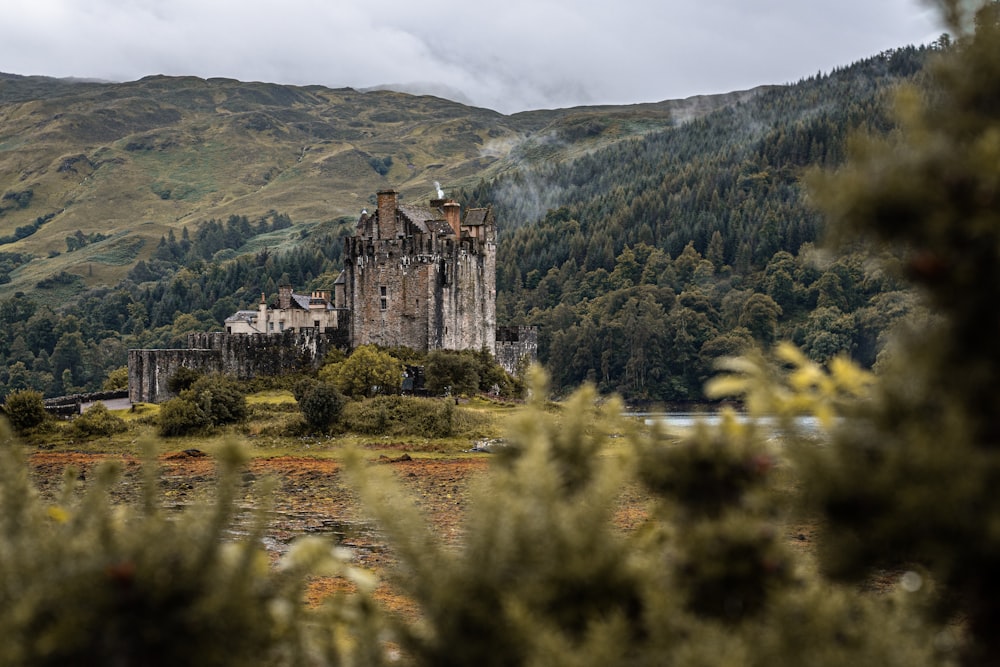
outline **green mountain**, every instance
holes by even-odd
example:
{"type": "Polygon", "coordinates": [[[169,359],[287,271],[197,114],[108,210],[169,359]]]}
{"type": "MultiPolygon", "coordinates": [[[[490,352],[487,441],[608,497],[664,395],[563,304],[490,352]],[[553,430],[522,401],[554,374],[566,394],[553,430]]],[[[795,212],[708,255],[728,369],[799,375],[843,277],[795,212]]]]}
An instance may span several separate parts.
{"type": "Polygon", "coordinates": [[[832,258],[815,249],[824,225],[805,197],[800,180],[807,169],[840,165],[852,131],[891,132],[891,94],[901,82],[920,84],[929,49],[908,46],[787,86],[653,104],[532,111],[508,116],[428,96],[157,76],[122,85],[0,75],[0,284],[0,391],[29,386],[51,395],[99,386],[109,370],[124,364],[126,348],[179,346],[186,332],[218,328],[225,317],[289,281],[299,289],[328,289],[340,268],[341,239],[377,190],[390,187],[415,200],[433,195],[436,181],[466,205],[494,204],[500,228],[497,322],[539,324],[539,352],[559,391],[588,380],[637,402],[697,400],[716,358],[788,338],[819,362],[845,352],[867,366],[875,363],[893,323],[915,311],[916,301],[894,274],[872,263],[862,251],[832,258]]]}
{"type": "Polygon", "coordinates": [[[498,321],[540,325],[540,357],[551,370],[556,388],[567,389],[587,380],[636,400],[696,400],[717,359],[753,344],[766,346],[779,339],[791,339],[819,362],[845,352],[867,366],[875,363],[893,323],[914,309],[913,295],[903,291],[898,275],[872,262],[861,252],[830,258],[814,248],[824,232],[821,216],[809,205],[801,181],[808,168],[834,168],[844,160],[852,132],[888,133],[894,126],[890,101],[900,82],[920,83],[929,50],[909,47],[892,51],[786,87],[777,87],[678,126],[604,147],[573,160],[524,165],[478,185],[466,194],[470,202],[498,201],[498,220],[531,220],[506,234],[498,253],[498,321]]]}
{"type": "Polygon", "coordinates": [[[520,165],[563,160],[715,110],[753,93],[619,107],[591,107],[504,115],[438,98],[383,91],[297,87],[219,79],[152,76],[135,82],[115,84],[0,75],[0,241],[0,251],[29,255],[33,261],[7,272],[13,289],[31,293],[39,281],[64,272],[82,277],[82,285],[116,284],[138,260],[151,258],[160,237],[204,221],[238,215],[254,219],[276,210],[300,225],[356,217],[379,189],[394,187],[406,197],[425,198],[435,192],[435,180],[451,191],[490,178],[520,165]],[[65,241],[75,234],[80,242],[65,241]]]}

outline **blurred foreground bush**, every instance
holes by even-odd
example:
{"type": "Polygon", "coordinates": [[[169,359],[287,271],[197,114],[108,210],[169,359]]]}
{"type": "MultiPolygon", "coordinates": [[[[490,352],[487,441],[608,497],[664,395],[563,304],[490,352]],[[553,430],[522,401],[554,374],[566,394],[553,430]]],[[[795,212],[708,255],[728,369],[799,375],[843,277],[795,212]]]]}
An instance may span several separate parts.
{"type": "Polygon", "coordinates": [[[286,665],[320,661],[328,641],[321,633],[309,641],[302,598],[306,572],[325,566],[349,574],[334,561],[330,548],[306,541],[293,548],[278,568],[269,568],[267,557],[259,545],[266,505],[250,523],[248,537],[237,541],[229,531],[237,510],[235,500],[245,494],[239,472],[241,460],[238,447],[228,446],[219,462],[217,496],[211,504],[186,510],[180,516],[167,514],[159,507],[155,463],[146,462],[143,507],[132,510],[111,504],[108,494],[120,472],[119,464],[106,464],[96,473],[97,479],[81,498],[75,489],[77,472],[68,470],[61,500],[43,503],[27,480],[25,463],[6,425],[0,421],[0,638],[0,665],[147,665],[286,665]]]}

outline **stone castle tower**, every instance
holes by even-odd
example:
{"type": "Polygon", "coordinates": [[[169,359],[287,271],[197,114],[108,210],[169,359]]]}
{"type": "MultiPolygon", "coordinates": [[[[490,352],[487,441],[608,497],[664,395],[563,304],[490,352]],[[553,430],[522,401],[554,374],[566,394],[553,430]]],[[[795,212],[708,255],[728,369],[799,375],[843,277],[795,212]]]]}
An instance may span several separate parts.
{"type": "Polygon", "coordinates": [[[350,339],[352,347],[367,344],[408,347],[422,351],[441,349],[494,349],[496,342],[496,226],[491,208],[471,208],[463,215],[458,202],[441,198],[430,200],[428,205],[400,204],[398,192],[387,190],[377,192],[377,209],[371,214],[363,212],[358,222],[355,235],[345,239],[344,274],[335,287],[335,306],[350,309],[350,339]]]}
{"type": "Polygon", "coordinates": [[[442,198],[430,200],[428,205],[400,204],[398,192],[388,190],[377,193],[377,210],[373,213],[362,212],[354,235],[345,239],[344,270],[334,285],[333,304],[326,291],[297,296],[290,286],[280,286],[277,303],[269,304],[262,300],[257,310],[241,310],[226,320],[226,332],[189,334],[186,349],[129,351],[129,391],[132,402],[159,402],[171,397],[167,380],[181,367],[228,374],[241,379],[309,370],[319,366],[330,348],[349,349],[362,345],[403,346],[424,352],[440,349],[489,349],[505,369],[512,373],[537,358],[537,333],[534,327],[504,327],[498,332],[496,324],[496,225],[491,208],[474,208],[462,213],[459,203],[442,198]]]}

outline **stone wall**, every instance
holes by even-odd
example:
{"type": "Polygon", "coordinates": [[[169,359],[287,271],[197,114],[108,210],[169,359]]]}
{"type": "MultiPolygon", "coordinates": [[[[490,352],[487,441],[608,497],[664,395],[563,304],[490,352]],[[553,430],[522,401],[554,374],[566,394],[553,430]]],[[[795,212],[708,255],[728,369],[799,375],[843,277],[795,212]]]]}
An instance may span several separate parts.
{"type": "Polygon", "coordinates": [[[222,356],[219,351],[206,349],[133,349],[128,352],[129,389],[129,399],[133,404],[143,402],[156,403],[163,402],[174,395],[167,388],[167,381],[182,367],[206,373],[222,371],[222,356]]]}
{"type": "Polygon", "coordinates": [[[394,239],[367,239],[356,237],[347,240],[345,284],[352,316],[352,346],[375,344],[388,347],[403,346],[422,351],[438,349],[492,349],[495,339],[495,244],[475,239],[432,239],[431,248],[419,248],[412,238],[394,239]]]}
{"type": "Polygon", "coordinates": [[[495,250],[479,240],[463,239],[446,258],[446,275],[440,288],[441,320],[437,324],[437,331],[441,343],[433,347],[455,350],[468,349],[478,350],[484,348],[493,349],[495,342],[495,250]]]}
{"type": "Polygon", "coordinates": [[[431,255],[416,254],[411,239],[374,240],[352,239],[355,256],[347,261],[345,280],[352,317],[351,321],[353,346],[376,344],[390,347],[403,345],[420,350],[428,350],[428,314],[434,299],[437,265],[431,255]]]}
{"type": "Polygon", "coordinates": [[[311,370],[319,366],[328,351],[336,347],[347,349],[347,331],[320,332],[313,330],[274,334],[230,334],[218,332],[188,334],[187,341],[188,349],[170,349],[130,350],[128,358],[129,376],[129,397],[132,403],[145,402],[160,403],[172,397],[167,387],[168,380],[182,367],[205,373],[220,372],[244,380],[260,376],[271,376],[311,370]]]}
{"type": "Polygon", "coordinates": [[[318,367],[328,351],[336,347],[339,339],[346,338],[346,332],[329,333],[312,330],[301,330],[272,334],[229,334],[218,332],[188,334],[187,341],[188,348],[210,350],[220,355],[220,371],[239,379],[249,379],[259,376],[271,376],[311,370],[318,367]]]}
{"type": "Polygon", "coordinates": [[[514,374],[523,369],[524,363],[533,363],[537,361],[537,328],[533,326],[517,326],[515,327],[499,327],[496,331],[495,357],[498,364],[508,372],[514,374]]]}
{"type": "Polygon", "coordinates": [[[51,398],[43,400],[47,412],[63,417],[73,415],[80,414],[81,404],[129,398],[129,391],[120,389],[69,395],[51,398]]]}

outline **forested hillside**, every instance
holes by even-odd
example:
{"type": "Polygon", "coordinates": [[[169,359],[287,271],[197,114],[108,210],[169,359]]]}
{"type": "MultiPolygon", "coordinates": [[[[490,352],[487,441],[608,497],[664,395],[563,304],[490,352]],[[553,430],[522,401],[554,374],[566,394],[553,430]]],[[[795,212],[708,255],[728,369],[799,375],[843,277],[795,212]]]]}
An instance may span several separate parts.
{"type": "Polygon", "coordinates": [[[502,232],[498,265],[498,320],[540,325],[540,355],[564,390],[587,380],[632,399],[696,400],[715,359],[753,343],[766,345],[780,338],[792,339],[817,361],[845,351],[869,367],[881,349],[881,336],[896,319],[913,309],[913,300],[887,272],[869,269],[863,251],[831,258],[816,248],[822,236],[822,217],[808,205],[802,179],[809,167],[835,167],[843,161],[848,137],[857,129],[883,135],[894,127],[887,106],[899,82],[917,80],[930,49],[898,49],[792,86],[777,88],[674,129],[650,134],[579,158],[510,173],[465,193],[471,203],[497,202],[499,220],[507,223],[502,232]],[[550,210],[539,220],[530,218],[540,201],[550,210]]]}
{"type": "MultiPolygon", "coordinates": [[[[498,268],[498,324],[539,324],[541,360],[552,370],[555,388],[562,391],[588,380],[635,401],[697,400],[715,359],[750,346],[790,337],[818,361],[846,351],[867,366],[875,363],[887,327],[914,308],[914,300],[887,272],[870,270],[862,253],[831,257],[816,249],[823,221],[807,204],[801,180],[808,167],[839,165],[851,130],[889,131],[888,98],[899,81],[917,80],[930,49],[904,48],[789,86],[676,103],[568,110],[491,117],[479,109],[473,133],[442,140],[463,117],[452,103],[388,94],[393,111],[364,112],[369,129],[393,129],[395,150],[408,141],[425,148],[428,163],[432,145],[465,154],[466,176],[479,158],[468,152],[492,135],[513,140],[500,157],[491,158],[479,184],[456,192],[466,205],[494,204],[501,229],[498,268]]],[[[69,218],[44,216],[14,229],[0,251],[0,280],[13,280],[0,300],[0,385],[6,391],[29,386],[51,396],[100,386],[110,370],[125,364],[127,348],[181,345],[185,332],[219,329],[225,316],[275,293],[277,284],[288,281],[298,290],[329,289],[340,269],[341,237],[349,231],[348,218],[300,219],[288,212],[198,217],[189,211],[183,224],[157,222],[77,229],[42,257],[32,244],[69,218]]],[[[280,87],[252,86],[255,97],[234,83],[152,80],[143,85],[167,88],[174,103],[188,95],[203,102],[210,83],[224,92],[225,115],[206,107],[198,118],[226,119],[218,129],[231,152],[250,139],[280,153],[308,132],[351,128],[341,104],[360,104],[357,93],[296,89],[289,104],[300,106],[299,116],[276,112],[280,87]],[[245,124],[268,120],[282,124],[257,130],[245,124]],[[262,120],[257,103],[271,109],[262,120]],[[323,111],[324,121],[303,117],[323,111]]],[[[80,174],[78,169],[128,170],[138,164],[169,166],[178,177],[197,178],[176,163],[201,155],[206,127],[184,122],[174,128],[184,136],[148,132],[149,145],[116,138],[104,152],[124,155],[119,163],[69,160],[67,170],[89,182],[97,171],[80,174]]],[[[323,207],[311,199],[323,184],[321,168],[295,166],[294,160],[259,184],[259,194],[276,193],[298,213],[323,207]],[[296,177],[308,186],[296,191],[296,177]]],[[[404,173],[415,193],[420,186],[387,150],[366,153],[358,188],[369,194],[404,173]]],[[[208,199],[171,189],[150,199],[160,213],[208,199]]],[[[6,220],[34,210],[45,187],[30,195],[3,197],[6,220]]],[[[315,137],[312,160],[325,150],[349,157],[338,141],[315,137]]],[[[89,127],[81,114],[76,125],[57,122],[62,137],[89,127]]],[[[53,86],[30,92],[50,105],[53,86]]],[[[75,103],[108,90],[85,87],[75,103]]],[[[13,105],[9,87],[0,86],[0,101],[13,105]]],[[[437,168],[422,166],[425,181],[437,168]]]]}

